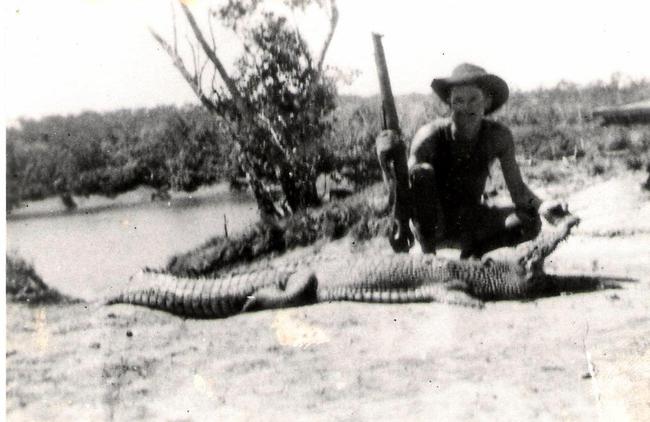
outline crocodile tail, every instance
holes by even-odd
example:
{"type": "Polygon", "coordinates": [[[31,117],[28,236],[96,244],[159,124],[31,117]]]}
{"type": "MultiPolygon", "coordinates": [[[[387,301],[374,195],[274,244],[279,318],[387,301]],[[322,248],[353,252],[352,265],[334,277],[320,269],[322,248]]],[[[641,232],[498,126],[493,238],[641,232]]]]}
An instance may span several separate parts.
{"type": "Polygon", "coordinates": [[[172,276],[168,274],[141,271],[131,277],[128,288],[105,301],[106,305],[121,304],[133,304],[163,311],[187,318],[224,318],[241,312],[246,300],[246,295],[226,294],[232,285],[221,279],[192,279],[172,276]]]}

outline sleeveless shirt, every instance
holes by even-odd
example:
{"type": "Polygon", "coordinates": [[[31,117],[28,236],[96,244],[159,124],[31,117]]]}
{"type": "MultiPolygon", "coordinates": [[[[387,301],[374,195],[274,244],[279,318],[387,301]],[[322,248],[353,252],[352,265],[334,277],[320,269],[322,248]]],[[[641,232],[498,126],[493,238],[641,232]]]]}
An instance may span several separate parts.
{"type": "Polygon", "coordinates": [[[450,212],[454,212],[462,208],[473,208],[481,204],[481,199],[489,173],[490,167],[494,160],[500,156],[499,145],[497,138],[503,126],[491,120],[483,119],[474,145],[467,151],[454,150],[451,122],[438,126],[424,142],[430,143],[430,161],[435,170],[437,196],[442,203],[443,208],[450,212]]]}

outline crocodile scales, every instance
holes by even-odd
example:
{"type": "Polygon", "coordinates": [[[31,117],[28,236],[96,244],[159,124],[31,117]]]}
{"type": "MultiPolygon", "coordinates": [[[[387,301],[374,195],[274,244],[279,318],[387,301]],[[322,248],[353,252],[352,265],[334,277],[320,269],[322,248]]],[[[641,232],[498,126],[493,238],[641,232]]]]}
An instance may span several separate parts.
{"type": "Polygon", "coordinates": [[[248,272],[236,273],[220,278],[186,278],[148,271],[141,271],[133,277],[127,289],[107,300],[107,304],[128,303],[165,311],[188,318],[223,318],[249,311],[288,307],[332,301],[355,301],[377,303],[427,302],[434,301],[480,307],[484,301],[497,300],[527,299],[544,290],[552,278],[543,272],[544,260],[580,221],[576,216],[567,216],[558,222],[551,230],[541,234],[533,241],[519,246],[512,259],[457,260],[428,255],[397,254],[386,256],[363,254],[349,254],[346,258],[295,262],[279,268],[267,267],[248,272]]]}

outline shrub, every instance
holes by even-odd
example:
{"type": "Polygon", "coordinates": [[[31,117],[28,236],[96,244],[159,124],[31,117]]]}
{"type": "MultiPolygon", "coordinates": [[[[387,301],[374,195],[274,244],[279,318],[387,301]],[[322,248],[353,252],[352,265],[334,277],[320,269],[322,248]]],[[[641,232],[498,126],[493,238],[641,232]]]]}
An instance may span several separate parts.
{"type": "Polygon", "coordinates": [[[7,255],[6,260],[6,292],[8,300],[14,302],[22,302],[34,305],[39,304],[70,303],[78,302],[78,300],[70,298],[47,286],[33,268],[33,266],[20,257],[7,255]]]}
{"type": "Polygon", "coordinates": [[[643,166],[643,161],[639,156],[635,155],[626,158],[626,167],[630,170],[636,171],[641,169],[643,166]]]}
{"type": "Polygon", "coordinates": [[[215,275],[220,271],[270,254],[283,252],[296,247],[309,245],[320,239],[338,239],[350,233],[359,240],[371,238],[386,231],[385,226],[389,222],[387,202],[381,185],[376,185],[345,199],[329,203],[320,208],[307,210],[293,215],[280,222],[261,221],[239,235],[227,237],[217,236],[194,250],[172,257],[166,267],[166,271],[179,276],[206,276],[215,275]]]}
{"type": "Polygon", "coordinates": [[[618,129],[612,134],[610,138],[607,142],[606,147],[608,151],[620,151],[628,149],[631,147],[631,143],[629,135],[626,129],[618,129]]]}
{"type": "Polygon", "coordinates": [[[590,175],[592,176],[596,176],[604,174],[606,171],[606,167],[604,164],[600,163],[593,163],[591,166],[590,171],[590,175]]]}

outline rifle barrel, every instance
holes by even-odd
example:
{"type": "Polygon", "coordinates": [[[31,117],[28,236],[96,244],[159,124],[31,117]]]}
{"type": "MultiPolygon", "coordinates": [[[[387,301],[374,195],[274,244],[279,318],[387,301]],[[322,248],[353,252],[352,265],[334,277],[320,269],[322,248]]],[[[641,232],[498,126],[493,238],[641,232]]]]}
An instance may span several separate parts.
{"type": "Polygon", "coordinates": [[[372,33],[375,53],[375,59],[378,72],[382,106],[382,129],[388,129],[400,132],[399,123],[391,87],[389,75],[381,39],[382,34],[372,33]]]}

